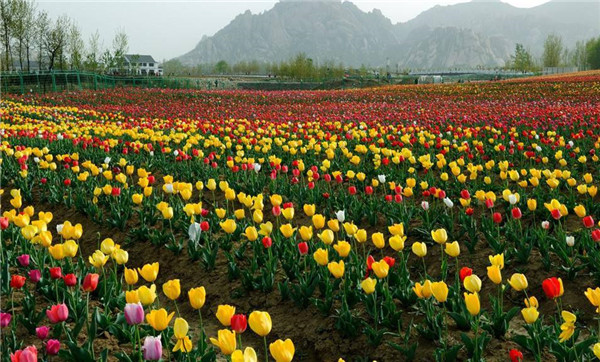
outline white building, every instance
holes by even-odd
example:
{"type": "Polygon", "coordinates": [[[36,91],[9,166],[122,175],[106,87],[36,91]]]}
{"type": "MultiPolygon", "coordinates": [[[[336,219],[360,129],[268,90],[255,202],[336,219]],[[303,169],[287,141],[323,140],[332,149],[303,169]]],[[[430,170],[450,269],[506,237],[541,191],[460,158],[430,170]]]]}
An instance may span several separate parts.
{"type": "Polygon", "coordinates": [[[125,66],[128,70],[130,74],[147,75],[163,75],[163,69],[155,59],[150,55],[128,54],[124,55],[125,61],[125,66]]]}

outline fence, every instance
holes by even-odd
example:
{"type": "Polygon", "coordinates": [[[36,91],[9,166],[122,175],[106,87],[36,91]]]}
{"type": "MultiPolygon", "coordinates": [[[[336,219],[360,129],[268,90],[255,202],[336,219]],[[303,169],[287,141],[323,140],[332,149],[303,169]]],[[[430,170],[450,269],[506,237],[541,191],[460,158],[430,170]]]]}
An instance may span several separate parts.
{"type": "Polygon", "coordinates": [[[0,91],[7,93],[41,93],[72,90],[91,89],[95,90],[120,87],[160,88],[179,89],[228,89],[235,88],[237,84],[225,79],[208,79],[178,78],[151,76],[143,77],[129,77],[111,76],[81,72],[41,72],[39,73],[7,73],[0,75],[0,91]]]}

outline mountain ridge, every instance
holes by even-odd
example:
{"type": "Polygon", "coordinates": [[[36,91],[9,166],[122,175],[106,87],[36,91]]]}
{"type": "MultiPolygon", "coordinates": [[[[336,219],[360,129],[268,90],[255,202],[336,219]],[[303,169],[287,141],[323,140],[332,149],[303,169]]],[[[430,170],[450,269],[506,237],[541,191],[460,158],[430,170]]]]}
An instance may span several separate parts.
{"type": "Polygon", "coordinates": [[[584,40],[600,34],[600,2],[554,0],[532,8],[518,8],[497,0],[492,1],[480,0],[444,6],[437,5],[423,12],[411,20],[394,24],[378,8],[366,13],[349,1],[323,0],[319,1],[280,1],[269,10],[256,14],[247,11],[238,15],[226,26],[210,37],[204,36],[191,51],[177,58],[184,64],[215,63],[223,59],[231,63],[254,60],[268,62],[287,60],[299,52],[303,52],[318,62],[325,61],[341,62],[348,66],[396,64],[400,67],[421,68],[441,68],[487,66],[501,66],[510,56],[516,43],[522,43],[536,54],[540,54],[546,36],[553,33],[562,36],[565,45],[571,46],[578,40],[584,40]]]}

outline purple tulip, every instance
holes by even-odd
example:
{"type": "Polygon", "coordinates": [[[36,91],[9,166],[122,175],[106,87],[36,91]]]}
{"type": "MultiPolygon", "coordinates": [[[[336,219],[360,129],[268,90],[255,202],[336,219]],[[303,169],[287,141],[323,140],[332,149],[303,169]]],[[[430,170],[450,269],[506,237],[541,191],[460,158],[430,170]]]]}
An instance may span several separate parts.
{"type": "Polygon", "coordinates": [[[143,355],[145,360],[156,361],[160,360],[162,357],[162,351],[161,334],[157,337],[147,336],[144,341],[143,348],[142,346],[143,351],[143,355]]]}
{"type": "Polygon", "coordinates": [[[143,323],[144,319],[144,310],[140,302],[136,303],[129,303],[125,305],[124,312],[126,320],[129,325],[135,325],[143,323]]]}
{"type": "Polygon", "coordinates": [[[30,255],[28,254],[22,254],[16,258],[22,267],[26,267],[29,266],[30,262],[30,255]]]}
{"type": "Polygon", "coordinates": [[[55,339],[49,339],[46,344],[46,351],[48,355],[57,355],[60,349],[60,344],[59,340],[55,339]]]}
{"type": "Polygon", "coordinates": [[[49,327],[45,326],[41,326],[36,328],[36,334],[39,339],[43,341],[44,340],[48,337],[49,331],[49,327]]]}
{"type": "Polygon", "coordinates": [[[41,279],[41,274],[40,270],[36,269],[29,271],[28,275],[31,282],[36,283],[41,279]]]}
{"type": "Polygon", "coordinates": [[[12,315],[9,313],[0,312],[0,327],[3,328],[7,327],[10,323],[12,318],[12,315]]]}

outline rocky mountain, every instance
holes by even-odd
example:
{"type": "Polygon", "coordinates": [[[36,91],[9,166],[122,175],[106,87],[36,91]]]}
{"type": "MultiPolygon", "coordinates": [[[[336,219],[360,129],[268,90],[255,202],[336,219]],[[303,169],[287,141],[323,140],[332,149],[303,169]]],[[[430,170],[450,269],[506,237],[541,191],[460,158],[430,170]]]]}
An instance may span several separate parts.
{"type": "Polygon", "coordinates": [[[210,37],[204,37],[194,49],[178,58],[183,64],[215,63],[222,59],[231,63],[253,60],[268,62],[289,59],[299,52],[303,52],[318,62],[327,61],[341,62],[349,66],[397,64],[402,68],[443,68],[503,65],[513,51],[516,43],[522,43],[536,54],[541,54],[544,38],[552,33],[562,36],[564,45],[571,46],[578,40],[583,40],[600,35],[600,0],[554,0],[539,6],[527,9],[517,8],[497,0],[479,0],[447,6],[435,6],[408,22],[394,24],[378,10],[364,12],[350,2],[331,0],[315,1],[280,1],[270,10],[260,14],[253,14],[249,11],[239,15],[228,25],[210,37]]]}

